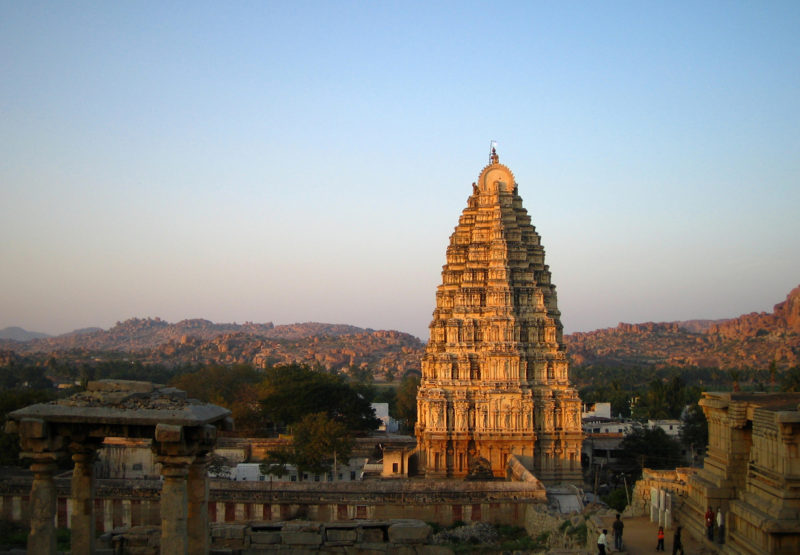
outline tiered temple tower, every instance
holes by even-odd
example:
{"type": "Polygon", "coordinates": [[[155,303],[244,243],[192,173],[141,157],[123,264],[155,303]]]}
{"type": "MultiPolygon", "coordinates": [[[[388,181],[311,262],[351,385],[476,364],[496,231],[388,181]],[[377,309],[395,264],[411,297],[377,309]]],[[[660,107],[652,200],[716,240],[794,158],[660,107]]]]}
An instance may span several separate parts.
{"type": "Polygon", "coordinates": [[[500,478],[506,475],[507,460],[512,453],[543,482],[580,481],[581,426],[579,397],[568,381],[568,365],[554,286],[538,233],[522,203],[512,171],[501,163],[493,148],[490,164],[483,169],[450,240],[430,329],[430,337],[422,363],[422,379],[418,394],[418,422],[416,430],[421,467],[429,477],[464,476],[484,467],[500,478]]]}

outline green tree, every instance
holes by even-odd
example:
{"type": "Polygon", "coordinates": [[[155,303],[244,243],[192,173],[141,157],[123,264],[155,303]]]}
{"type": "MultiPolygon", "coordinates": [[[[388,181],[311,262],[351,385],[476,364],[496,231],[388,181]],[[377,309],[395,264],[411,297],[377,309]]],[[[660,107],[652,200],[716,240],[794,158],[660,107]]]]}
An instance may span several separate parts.
{"type": "Polygon", "coordinates": [[[212,365],[194,372],[177,376],[170,382],[173,386],[186,391],[189,396],[230,409],[238,433],[249,436],[263,435],[268,428],[268,422],[263,413],[260,402],[261,395],[260,386],[264,378],[264,374],[250,365],[239,364],[231,367],[212,365]]]}
{"type": "Polygon", "coordinates": [[[413,375],[409,375],[403,378],[397,391],[396,400],[396,406],[393,416],[398,420],[405,423],[406,429],[413,430],[417,420],[417,393],[420,383],[420,377],[413,375]]]}
{"type": "Polygon", "coordinates": [[[305,416],[302,420],[293,426],[292,442],[289,447],[277,450],[271,454],[266,463],[261,465],[262,472],[266,474],[281,475],[285,473],[287,464],[295,465],[301,480],[304,472],[322,474],[329,471],[336,461],[347,462],[353,447],[353,440],[344,424],[328,417],[326,413],[320,412],[305,416]]]}
{"type": "Polygon", "coordinates": [[[682,461],[680,444],[674,439],[668,436],[662,428],[637,428],[624,437],[619,447],[621,461],[627,472],[638,476],[642,468],[663,469],[669,469],[677,467],[682,461]]]}
{"type": "Polygon", "coordinates": [[[800,366],[795,366],[785,372],[781,379],[781,391],[788,392],[796,392],[800,391],[800,366]]]}
{"type": "Polygon", "coordinates": [[[692,453],[703,453],[708,442],[708,424],[704,413],[701,407],[697,404],[693,404],[688,407],[682,417],[681,429],[680,436],[682,444],[691,449],[692,453]]]}
{"type": "Polygon", "coordinates": [[[329,419],[342,423],[347,429],[357,431],[368,431],[376,429],[381,423],[375,416],[369,400],[355,389],[341,376],[312,370],[304,366],[295,364],[287,366],[269,368],[265,372],[265,377],[260,389],[260,403],[265,416],[271,423],[287,426],[298,422],[310,414],[321,412],[326,414],[329,419]]]}

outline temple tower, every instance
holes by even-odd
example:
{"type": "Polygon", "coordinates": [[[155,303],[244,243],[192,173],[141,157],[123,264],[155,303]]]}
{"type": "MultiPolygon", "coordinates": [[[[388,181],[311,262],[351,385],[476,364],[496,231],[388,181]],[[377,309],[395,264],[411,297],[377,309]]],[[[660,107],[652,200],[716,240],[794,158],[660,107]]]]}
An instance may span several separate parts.
{"type": "Polygon", "coordinates": [[[428,477],[464,476],[486,468],[504,478],[509,455],[514,455],[543,482],[580,481],[581,426],[579,397],[568,381],[568,365],[556,295],[540,240],[519,195],[514,176],[492,149],[490,164],[483,169],[449,242],[430,329],[430,337],[422,363],[422,379],[418,394],[418,423],[416,429],[421,467],[428,477]]]}

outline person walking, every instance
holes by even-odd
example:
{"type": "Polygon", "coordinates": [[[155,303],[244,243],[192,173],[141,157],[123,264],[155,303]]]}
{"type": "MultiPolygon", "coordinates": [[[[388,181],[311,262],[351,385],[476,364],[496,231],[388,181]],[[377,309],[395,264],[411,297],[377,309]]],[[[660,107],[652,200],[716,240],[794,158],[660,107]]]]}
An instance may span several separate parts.
{"type": "Polygon", "coordinates": [[[657,534],[657,544],[656,551],[664,551],[664,540],[665,536],[663,526],[659,526],[657,534]]]}
{"type": "Polygon", "coordinates": [[[714,537],[713,532],[714,534],[714,513],[711,507],[709,506],[707,511],[705,514],[705,524],[707,535],[707,539],[713,541],[714,537]]]}
{"type": "Polygon", "coordinates": [[[673,544],[672,555],[676,555],[679,551],[681,555],[685,555],[684,550],[682,545],[681,534],[682,527],[678,526],[674,534],[673,539],[673,544]]]}
{"type": "Polygon", "coordinates": [[[607,540],[607,529],[603,529],[597,540],[597,544],[599,555],[606,555],[608,549],[610,552],[610,547],[607,540]]]}
{"type": "Polygon", "coordinates": [[[614,550],[621,551],[623,547],[623,542],[622,540],[624,525],[620,518],[621,515],[618,512],[616,515],[616,519],[613,523],[612,527],[614,538],[614,550]]]}
{"type": "Polygon", "coordinates": [[[717,536],[717,540],[719,544],[724,544],[724,517],[720,507],[718,507],[716,515],[717,536]]]}

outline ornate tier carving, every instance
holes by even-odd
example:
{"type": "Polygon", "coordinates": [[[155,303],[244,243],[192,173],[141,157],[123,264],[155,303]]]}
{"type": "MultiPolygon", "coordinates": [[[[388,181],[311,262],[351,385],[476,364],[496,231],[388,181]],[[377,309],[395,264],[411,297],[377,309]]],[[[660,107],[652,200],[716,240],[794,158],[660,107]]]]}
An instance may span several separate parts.
{"type": "Polygon", "coordinates": [[[482,170],[449,242],[430,329],[430,337],[422,363],[422,380],[418,395],[418,438],[421,463],[428,476],[465,476],[488,461],[495,476],[506,476],[506,464],[512,453],[543,481],[580,480],[580,400],[568,381],[568,365],[555,289],[548,266],[544,262],[544,248],[519,195],[514,176],[493,151],[491,163],[482,170]]]}

